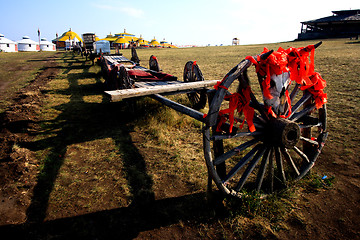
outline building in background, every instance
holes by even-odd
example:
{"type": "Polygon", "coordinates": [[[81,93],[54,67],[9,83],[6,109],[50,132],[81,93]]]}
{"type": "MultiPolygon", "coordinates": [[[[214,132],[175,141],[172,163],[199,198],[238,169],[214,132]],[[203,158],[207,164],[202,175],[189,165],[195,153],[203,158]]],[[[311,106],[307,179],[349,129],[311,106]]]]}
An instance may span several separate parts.
{"type": "Polygon", "coordinates": [[[115,37],[120,38],[120,37],[124,38],[125,41],[130,44],[131,42],[135,42],[139,39],[133,34],[131,34],[126,32],[126,30],[125,28],[123,33],[119,33],[115,34],[115,37]]]}
{"type": "Polygon", "coordinates": [[[17,41],[18,45],[18,51],[40,51],[40,48],[39,43],[32,40],[28,36],[24,36],[21,40],[17,41]]]}
{"type": "Polygon", "coordinates": [[[5,52],[18,52],[18,47],[17,43],[4,37],[4,35],[2,34],[0,34],[0,51],[5,52]]]}
{"type": "Polygon", "coordinates": [[[160,43],[161,47],[166,48],[170,48],[171,46],[171,44],[166,41],[165,40],[164,38],[161,42],[160,40],[160,43]]]}
{"type": "Polygon", "coordinates": [[[232,45],[239,45],[240,41],[238,38],[233,38],[232,43],[232,45]]]}
{"type": "Polygon", "coordinates": [[[42,38],[40,42],[40,50],[43,51],[56,51],[56,45],[48,41],[47,40],[46,38],[42,38]]]}
{"type": "Polygon", "coordinates": [[[149,45],[152,47],[161,47],[160,43],[157,41],[155,37],[151,40],[151,41],[149,45]]]}
{"type": "Polygon", "coordinates": [[[59,37],[51,41],[56,45],[57,48],[69,50],[71,49],[75,46],[81,46],[83,41],[81,37],[70,29],[70,30],[64,33],[59,37]]]}
{"type": "Polygon", "coordinates": [[[113,36],[110,32],[110,34],[105,37],[106,38],[98,39],[100,40],[104,40],[109,41],[110,45],[110,47],[114,47],[113,43],[117,40],[117,37],[113,36]]]}
{"type": "Polygon", "coordinates": [[[298,35],[298,40],[318,39],[323,38],[354,38],[358,39],[360,32],[360,9],[352,10],[332,11],[333,15],[326,17],[313,20],[309,21],[301,22],[301,31],[298,35]]]}

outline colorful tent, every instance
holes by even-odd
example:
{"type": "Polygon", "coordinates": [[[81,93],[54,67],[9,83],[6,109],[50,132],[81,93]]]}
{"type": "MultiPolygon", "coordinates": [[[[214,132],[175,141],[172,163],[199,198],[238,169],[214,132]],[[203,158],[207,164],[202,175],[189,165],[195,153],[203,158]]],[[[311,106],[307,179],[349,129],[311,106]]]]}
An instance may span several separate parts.
{"type": "Polygon", "coordinates": [[[71,40],[77,42],[82,42],[82,40],[80,36],[76,33],[72,31],[71,32],[71,28],[70,30],[64,33],[63,34],[61,37],[59,37],[58,41],[64,41],[71,40]]]}
{"type": "Polygon", "coordinates": [[[52,42],[57,44],[57,47],[60,48],[64,48],[69,49],[76,45],[80,45],[83,41],[79,35],[70,29],[70,30],[64,33],[58,38],[53,40],[52,42]]]}
{"type": "Polygon", "coordinates": [[[0,34],[0,51],[7,52],[17,52],[18,50],[18,45],[13,41],[6,38],[5,38],[3,34],[0,34]]]}
{"type": "Polygon", "coordinates": [[[155,39],[155,36],[154,39],[151,40],[150,45],[150,46],[155,47],[160,47],[161,46],[159,42],[155,39]]]}
{"type": "Polygon", "coordinates": [[[145,47],[149,47],[149,42],[141,38],[139,38],[137,42],[138,42],[138,46],[145,47]]]}
{"type": "Polygon", "coordinates": [[[138,39],[139,38],[135,37],[135,35],[128,33],[127,34],[125,28],[123,33],[119,33],[115,34],[115,37],[120,38],[118,37],[123,37],[127,42],[128,43],[137,41],[138,39]]]}
{"type": "Polygon", "coordinates": [[[169,48],[172,46],[166,41],[164,40],[160,42],[160,45],[164,48],[169,48]]]}
{"type": "Polygon", "coordinates": [[[119,46],[120,49],[126,48],[128,46],[129,42],[127,40],[126,41],[124,37],[120,37],[116,39],[116,42],[115,40],[113,44],[114,44],[116,48],[116,45],[119,46]]]}
{"type": "Polygon", "coordinates": [[[111,42],[112,42],[116,41],[117,37],[114,36],[110,34],[108,35],[104,38],[103,38],[99,40],[105,40],[111,42]]]}
{"type": "Polygon", "coordinates": [[[126,41],[124,37],[120,37],[118,38],[117,39],[114,43],[120,44],[124,44],[128,43],[127,39],[126,41]]]}

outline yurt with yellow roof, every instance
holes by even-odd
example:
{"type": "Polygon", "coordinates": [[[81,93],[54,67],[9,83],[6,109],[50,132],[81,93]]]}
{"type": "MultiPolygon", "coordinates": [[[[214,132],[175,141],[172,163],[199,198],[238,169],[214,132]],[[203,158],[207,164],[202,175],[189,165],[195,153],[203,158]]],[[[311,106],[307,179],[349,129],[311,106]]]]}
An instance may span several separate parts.
{"type": "Polygon", "coordinates": [[[115,40],[117,41],[114,41],[113,45],[117,48],[118,47],[119,49],[123,49],[127,47],[129,45],[129,41],[125,40],[125,38],[123,37],[119,37],[115,40]]]}
{"type": "Polygon", "coordinates": [[[53,40],[53,44],[54,42],[57,46],[57,48],[72,49],[73,46],[77,45],[81,45],[83,41],[79,35],[71,30],[71,27],[70,30],[64,33],[58,38],[53,40]]]}
{"type": "Polygon", "coordinates": [[[157,41],[155,37],[151,40],[151,41],[149,45],[152,47],[161,47],[160,43],[157,41]]]}
{"type": "Polygon", "coordinates": [[[118,38],[123,37],[125,41],[126,41],[130,44],[131,42],[135,42],[139,39],[133,34],[127,33],[126,30],[125,28],[123,33],[119,33],[115,34],[115,38],[116,37],[118,38]]]}
{"type": "Polygon", "coordinates": [[[149,47],[149,45],[148,41],[144,40],[142,37],[142,36],[141,34],[139,38],[137,38],[136,42],[136,46],[139,47],[145,48],[149,47]]]}
{"type": "Polygon", "coordinates": [[[99,41],[104,40],[109,41],[110,45],[110,47],[111,47],[115,46],[113,44],[117,39],[117,37],[113,36],[111,33],[109,34],[104,38],[98,40],[101,40],[99,41]]]}
{"type": "Polygon", "coordinates": [[[161,47],[166,48],[170,48],[171,46],[166,40],[165,42],[165,38],[162,42],[161,40],[160,43],[161,47]]]}
{"type": "Polygon", "coordinates": [[[4,37],[4,35],[2,34],[0,34],[0,52],[18,52],[18,47],[17,43],[4,37]]]}

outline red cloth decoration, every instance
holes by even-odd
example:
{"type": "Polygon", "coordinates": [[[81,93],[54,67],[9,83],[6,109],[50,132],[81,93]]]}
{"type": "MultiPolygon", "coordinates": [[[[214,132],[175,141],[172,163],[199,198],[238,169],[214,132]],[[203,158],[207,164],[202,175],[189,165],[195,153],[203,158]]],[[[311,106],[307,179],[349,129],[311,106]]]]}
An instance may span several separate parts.
{"type": "Polygon", "coordinates": [[[169,74],[167,74],[160,72],[149,72],[142,70],[144,69],[138,69],[134,68],[132,69],[128,69],[127,71],[130,77],[134,79],[135,80],[144,80],[163,81],[172,81],[177,80],[177,78],[169,74]]]}
{"type": "MultiPolygon", "coordinates": [[[[290,48],[285,50],[281,48],[271,54],[264,60],[259,55],[255,57],[251,56],[245,58],[255,65],[256,72],[265,79],[261,83],[264,98],[272,99],[273,97],[270,93],[271,75],[279,75],[285,72],[290,72],[290,80],[295,82],[301,85],[301,90],[308,90],[312,95],[315,100],[315,105],[317,109],[327,102],[327,94],[322,91],[326,86],[326,82],[320,75],[320,74],[314,71],[314,45],[310,45],[304,48],[290,48]]],[[[229,120],[230,125],[229,132],[232,132],[235,120],[234,115],[236,109],[239,114],[244,113],[244,119],[240,127],[242,129],[246,119],[250,131],[252,132],[256,130],[253,122],[254,112],[254,108],[249,107],[251,90],[249,85],[248,87],[242,89],[240,93],[235,93],[225,96],[224,99],[229,101],[229,108],[225,109],[219,111],[219,119],[216,131],[221,132],[221,126],[229,120]]],[[[288,91],[286,90],[285,95],[288,106],[287,116],[281,115],[282,118],[288,118],[291,114],[291,102],[288,91]]],[[[221,88],[228,90],[222,83],[228,76],[227,74],[223,80],[218,82],[214,87],[217,91],[221,88]]],[[[270,106],[265,106],[267,113],[274,118],[278,117],[274,112],[270,106]]],[[[269,52],[268,48],[264,48],[262,54],[269,52]]]]}
{"type": "MultiPolygon", "coordinates": [[[[266,59],[262,60],[259,55],[255,58],[251,56],[245,58],[255,65],[256,72],[266,78],[261,82],[264,98],[272,99],[269,89],[270,87],[271,75],[275,74],[279,75],[285,72],[290,72],[290,79],[301,85],[301,90],[307,89],[313,96],[315,100],[316,108],[320,108],[323,104],[327,102],[327,95],[323,91],[326,85],[326,81],[321,78],[320,74],[314,71],[314,55],[315,49],[314,45],[310,45],[304,48],[290,48],[285,50],[281,48],[274,52],[266,59]]],[[[269,52],[268,48],[264,48],[263,54],[269,52]]],[[[291,105],[288,104],[289,108],[289,112],[291,112],[291,105]]],[[[289,103],[289,97],[286,95],[288,102],[289,103]]]]}
{"type": "Polygon", "coordinates": [[[241,130],[246,120],[250,131],[253,132],[256,130],[254,125],[253,122],[254,110],[253,108],[249,106],[250,100],[250,96],[251,90],[249,86],[247,88],[243,89],[242,90],[242,94],[238,93],[234,93],[230,95],[226,95],[224,99],[229,100],[229,107],[228,109],[224,109],[219,111],[220,120],[217,126],[216,132],[221,132],[221,127],[227,120],[227,114],[230,124],[229,132],[231,133],[233,128],[234,120],[235,122],[234,115],[236,109],[238,113],[244,113],[244,119],[242,125],[240,126],[241,130]]]}

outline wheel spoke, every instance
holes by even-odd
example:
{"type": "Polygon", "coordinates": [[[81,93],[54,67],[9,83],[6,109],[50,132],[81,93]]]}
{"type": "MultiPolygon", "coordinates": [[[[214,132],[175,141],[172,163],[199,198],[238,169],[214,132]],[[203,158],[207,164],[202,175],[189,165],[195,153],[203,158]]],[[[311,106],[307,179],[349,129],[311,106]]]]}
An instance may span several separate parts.
{"type": "Polygon", "coordinates": [[[234,166],[223,180],[224,183],[231,179],[247,162],[254,156],[256,152],[260,149],[261,145],[257,145],[249,152],[234,166]]]}
{"type": "Polygon", "coordinates": [[[256,183],[257,189],[256,187],[257,192],[259,192],[261,188],[263,180],[266,170],[267,165],[269,160],[270,154],[271,149],[268,147],[265,152],[263,156],[263,158],[260,167],[257,177],[256,183]]]}
{"type": "Polygon", "coordinates": [[[254,124],[258,123],[256,124],[263,126],[261,127],[265,127],[263,125],[267,123],[262,117],[256,114],[254,114],[254,116],[253,120],[254,124]]]}
{"type": "Polygon", "coordinates": [[[298,155],[304,160],[309,163],[310,162],[308,158],[305,153],[303,153],[300,149],[295,146],[293,147],[295,148],[293,148],[298,155]]]}
{"type": "Polygon", "coordinates": [[[306,92],[302,97],[292,108],[292,113],[289,118],[290,118],[295,114],[297,110],[300,110],[298,109],[304,105],[302,104],[304,104],[310,99],[311,95],[310,93],[306,92]]]}
{"type": "Polygon", "coordinates": [[[281,152],[279,147],[276,147],[275,150],[275,157],[277,166],[281,179],[281,180],[284,184],[286,183],[286,179],[283,165],[282,159],[281,152]]]}
{"type": "Polygon", "coordinates": [[[196,102],[199,102],[200,100],[200,94],[196,92],[195,95],[196,102]]]}
{"type": "Polygon", "coordinates": [[[263,145],[259,145],[261,146],[260,148],[246,169],[240,180],[235,188],[236,191],[240,191],[243,187],[250,174],[254,169],[256,165],[265,151],[265,146],[263,145]]]}
{"type": "Polygon", "coordinates": [[[300,140],[302,140],[317,146],[320,144],[318,142],[308,138],[300,136],[300,140]]]}
{"type": "Polygon", "coordinates": [[[252,91],[250,93],[251,100],[250,104],[254,109],[258,110],[261,115],[263,119],[268,119],[268,115],[265,113],[264,106],[258,102],[258,101],[252,91]]]}
{"type": "Polygon", "coordinates": [[[274,180],[274,155],[273,157],[274,153],[274,149],[272,148],[270,149],[269,160],[269,176],[270,180],[269,178],[270,186],[270,192],[273,192],[274,180]]]}
{"type": "Polygon", "coordinates": [[[227,139],[232,139],[241,137],[250,136],[256,136],[261,135],[264,133],[260,131],[256,131],[254,132],[241,132],[236,134],[232,136],[233,135],[215,135],[211,137],[211,140],[216,140],[214,141],[218,140],[227,139]]]}
{"type": "Polygon", "coordinates": [[[296,83],[293,90],[292,91],[290,95],[290,96],[291,104],[299,91],[300,89],[300,87],[301,85],[297,83],[296,83]]]}
{"type": "Polygon", "coordinates": [[[281,148],[281,151],[285,159],[295,172],[299,177],[300,173],[294,162],[289,153],[287,149],[285,148],[281,148]]]}
{"type": "Polygon", "coordinates": [[[220,164],[222,163],[236,154],[237,154],[247,148],[251,146],[260,141],[259,139],[253,139],[249,141],[244,143],[237,147],[221,155],[215,159],[213,163],[215,166],[220,164]]]}
{"type": "Polygon", "coordinates": [[[302,110],[301,111],[296,113],[289,117],[289,120],[296,121],[300,118],[304,116],[312,111],[316,108],[315,105],[316,104],[312,104],[306,107],[302,110]]]}
{"type": "Polygon", "coordinates": [[[321,127],[322,125],[322,123],[318,123],[313,125],[311,124],[306,125],[304,124],[299,124],[300,129],[310,128],[315,127],[321,127]]]}

